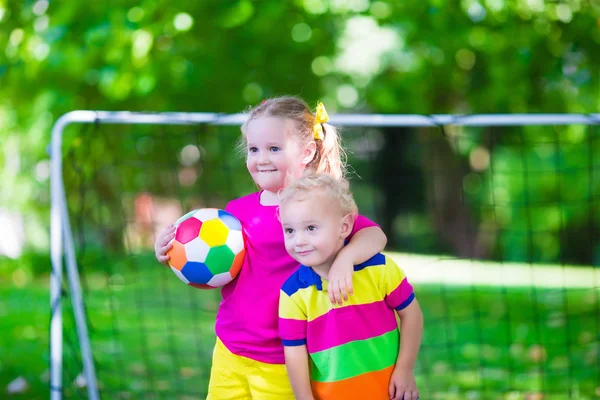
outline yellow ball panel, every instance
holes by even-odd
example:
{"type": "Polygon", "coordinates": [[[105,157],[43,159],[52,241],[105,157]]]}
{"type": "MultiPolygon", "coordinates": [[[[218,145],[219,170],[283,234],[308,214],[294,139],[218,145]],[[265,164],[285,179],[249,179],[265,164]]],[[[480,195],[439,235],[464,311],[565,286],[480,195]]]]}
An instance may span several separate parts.
{"type": "Polygon", "coordinates": [[[224,245],[226,242],[229,230],[229,228],[219,219],[213,219],[208,221],[203,222],[200,232],[200,236],[203,241],[211,247],[224,245]]]}

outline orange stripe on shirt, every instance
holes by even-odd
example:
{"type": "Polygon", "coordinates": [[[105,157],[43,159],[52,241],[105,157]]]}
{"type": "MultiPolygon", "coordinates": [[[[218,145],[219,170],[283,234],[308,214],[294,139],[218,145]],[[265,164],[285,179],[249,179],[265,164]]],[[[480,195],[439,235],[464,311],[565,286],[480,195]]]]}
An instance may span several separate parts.
{"type": "Polygon", "coordinates": [[[313,381],[312,384],[313,393],[316,399],[321,400],[341,399],[346,400],[363,400],[367,399],[372,400],[389,400],[388,387],[394,367],[393,365],[384,369],[367,373],[351,378],[334,382],[319,382],[313,381]]]}

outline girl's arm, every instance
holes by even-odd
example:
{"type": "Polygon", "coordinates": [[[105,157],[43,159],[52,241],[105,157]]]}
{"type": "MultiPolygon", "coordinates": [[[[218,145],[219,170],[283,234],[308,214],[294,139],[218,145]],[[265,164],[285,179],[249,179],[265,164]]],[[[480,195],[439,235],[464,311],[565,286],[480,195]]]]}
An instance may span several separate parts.
{"type": "MultiPolygon", "coordinates": [[[[368,260],[378,253],[383,251],[388,239],[380,227],[371,223],[373,225],[357,230],[350,239],[348,244],[339,252],[329,271],[328,278],[329,283],[328,292],[330,300],[333,304],[337,303],[342,306],[343,300],[348,301],[348,296],[353,294],[352,276],[354,271],[354,265],[362,263],[368,260]]],[[[356,223],[361,223],[358,219],[356,223]]]]}
{"type": "Polygon", "coordinates": [[[419,304],[415,298],[408,306],[401,310],[396,311],[400,318],[400,333],[401,337],[399,353],[389,386],[390,399],[395,399],[414,400],[418,399],[418,391],[414,376],[414,370],[422,338],[423,330],[423,316],[419,304]]]}
{"type": "Polygon", "coordinates": [[[155,242],[155,255],[158,261],[162,264],[168,267],[168,262],[170,257],[167,253],[172,247],[172,241],[175,237],[175,229],[174,225],[169,225],[157,238],[155,242]]]}
{"type": "Polygon", "coordinates": [[[302,345],[300,346],[286,346],[284,347],[286,367],[292,388],[296,399],[301,400],[314,400],[312,393],[309,372],[309,362],[308,353],[306,345],[302,345]]]}

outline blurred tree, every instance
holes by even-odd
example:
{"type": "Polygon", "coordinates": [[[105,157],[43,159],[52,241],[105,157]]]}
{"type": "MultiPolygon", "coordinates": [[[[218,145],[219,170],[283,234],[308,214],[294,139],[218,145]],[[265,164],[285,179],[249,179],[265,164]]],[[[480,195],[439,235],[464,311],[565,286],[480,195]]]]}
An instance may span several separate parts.
{"type": "MultiPolygon", "coordinates": [[[[596,112],[600,105],[599,7],[596,2],[569,0],[563,2],[467,0],[452,4],[443,0],[401,2],[357,0],[233,1],[171,2],[163,0],[124,1],[117,4],[65,1],[57,3],[44,0],[17,2],[0,0],[0,140],[5,151],[0,160],[3,189],[0,195],[1,207],[29,212],[40,233],[34,244],[43,247],[48,208],[48,166],[46,150],[51,126],[61,114],[76,109],[238,112],[268,96],[297,93],[312,104],[322,98],[332,112],[435,113],[596,112]]],[[[396,129],[383,130],[384,142],[389,144],[372,166],[385,176],[373,190],[384,192],[387,220],[392,227],[407,185],[393,185],[392,171],[398,176],[416,175],[414,164],[389,159],[389,152],[407,155],[394,147],[416,148],[416,139],[399,138],[396,129]]],[[[487,135],[476,135],[461,150],[440,134],[432,145],[461,159],[461,169],[446,182],[459,191],[469,171],[469,153],[482,146],[490,152],[491,166],[508,162],[518,171],[521,158],[533,152],[533,144],[523,151],[505,146],[498,151],[480,141],[487,135]]],[[[456,252],[462,245],[472,249],[481,225],[489,225],[489,219],[470,216],[465,204],[440,208],[440,204],[456,204],[456,192],[446,191],[427,201],[441,212],[440,221],[451,221],[437,229],[471,231],[469,243],[446,240],[456,252]]],[[[123,135],[114,135],[108,147],[90,149],[90,161],[101,162],[122,156],[114,151],[137,146],[123,135]]],[[[585,214],[565,214],[561,227],[552,227],[552,237],[559,241],[567,230],[576,236],[594,229],[577,229],[589,222],[589,205],[585,214]]],[[[536,247],[526,239],[504,238],[496,250],[507,258],[526,259],[517,249],[536,247]]],[[[517,202],[523,194],[517,180],[500,181],[507,186],[507,202],[517,202]]],[[[498,184],[496,179],[492,186],[483,185],[472,205],[479,208],[498,184]]],[[[528,190],[561,200],[546,184],[529,182],[528,190]]],[[[164,157],[165,147],[155,145],[145,156],[156,161],[164,157]]],[[[591,177],[570,176],[588,182],[588,197],[597,192],[599,183],[591,177]]],[[[428,158],[420,160],[425,182],[434,181],[428,158]]],[[[557,165],[552,156],[539,161],[540,168],[556,171],[557,165]]],[[[428,196],[420,182],[413,189],[428,196]]],[[[228,155],[215,155],[215,161],[225,162],[228,155]]],[[[206,134],[207,147],[217,140],[206,134]]],[[[558,257],[550,251],[539,259],[558,257]]],[[[517,227],[515,218],[504,229],[517,227]]],[[[104,192],[103,196],[118,198],[117,194],[104,192]]],[[[568,156],[581,157],[588,149],[568,156]]],[[[439,242],[427,250],[440,249],[439,242]]],[[[176,149],[184,142],[171,144],[176,149]]]]}
{"type": "MultiPolygon", "coordinates": [[[[431,2],[370,2],[369,16],[352,16],[346,22],[346,29],[338,43],[348,43],[338,54],[338,81],[351,81],[357,92],[356,108],[371,112],[432,114],[596,112],[600,106],[600,33],[598,22],[600,8],[595,2],[494,2],[464,1],[457,7],[442,0],[431,2]],[[351,27],[362,27],[362,43],[367,52],[356,51],[356,43],[343,40],[352,36],[351,27]],[[362,62],[349,62],[352,54],[362,62]],[[378,62],[370,64],[367,58],[374,58],[378,62]]],[[[519,229],[534,230],[533,226],[522,226],[523,218],[513,218],[508,224],[500,226],[491,212],[482,218],[470,216],[494,197],[495,186],[481,192],[469,210],[462,193],[465,178],[474,171],[468,164],[473,151],[487,151],[494,165],[504,163],[507,153],[496,154],[488,142],[491,136],[502,142],[502,136],[490,129],[488,133],[461,131],[462,141],[470,142],[463,151],[452,143],[456,138],[433,134],[422,152],[421,169],[432,191],[416,186],[412,188],[427,195],[432,217],[443,242],[433,247],[450,245],[453,253],[465,256],[482,256],[486,254],[509,259],[600,263],[592,254],[598,236],[593,227],[594,207],[590,206],[578,218],[565,210],[570,203],[554,191],[548,192],[548,183],[539,185],[537,176],[530,175],[524,189],[517,179],[502,180],[509,197],[501,200],[510,204],[521,204],[524,196],[536,198],[545,192],[540,201],[562,204],[562,224],[549,229],[552,245],[513,233],[519,229]],[[497,235],[504,245],[494,248],[481,237],[497,235]],[[580,244],[573,248],[573,231],[580,244]],[[464,159],[458,166],[456,156],[464,159]]],[[[413,146],[395,136],[409,134],[404,130],[384,129],[384,141],[392,148],[386,148],[379,154],[378,173],[389,178],[381,180],[387,207],[397,208],[402,197],[414,191],[404,185],[388,182],[395,177],[415,175],[392,154],[406,154],[413,146]]],[[[585,155],[589,145],[579,142],[578,174],[571,177],[584,185],[589,183],[587,192],[578,201],[586,200],[591,204],[600,191],[600,182],[588,176],[587,168],[594,160],[585,155]]],[[[514,176],[527,174],[526,159],[539,150],[540,140],[531,140],[509,150],[514,176]]],[[[537,163],[535,168],[554,176],[561,175],[556,160],[562,152],[562,145],[556,146],[554,156],[537,163]]],[[[568,146],[570,133],[580,131],[582,127],[570,127],[548,140],[568,146]]],[[[592,127],[587,133],[592,153],[598,148],[596,131],[592,127]]],[[[548,207],[541,214],[540,219],[550,218],[554,211],[548,207]]],[[[385,224],[393,226],[389,218],[397,214],[386,209],[385,224]]],[[[482,179],[488,181],[495,172],[488,169],[482,179]]]]}

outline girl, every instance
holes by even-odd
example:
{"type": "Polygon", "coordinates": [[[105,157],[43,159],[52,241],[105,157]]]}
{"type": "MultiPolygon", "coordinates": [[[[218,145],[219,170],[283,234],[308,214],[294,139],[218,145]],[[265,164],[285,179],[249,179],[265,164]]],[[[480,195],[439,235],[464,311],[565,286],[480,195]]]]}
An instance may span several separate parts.
{"type": "MultiPolygon", "coordinates": [[[[217,314],[215,327],[217,340],[213,356],[208,399],[294,399],[285,367],[284,349],[278,333],[278,313],[279,291],[284,282],[300,265],[286,252],[282,230],[277,214],[279,201],[278,192],[285,187],[288,179],[300,177],[306,169],[329,174],[337,178],[345,174],[338,134],[333,126],[325,124],[329,117],[320,102],[315,117],[305,102],[295,97],[279,97],[265,101],[250,111],[247,121],[242,125],[242,138],[246,154],[247,169],[260,191],[232,201],[226,206],[226,210],[238,218],[244,227],[247,238],[247,255],[238,277],[222,289],[222,300],[217,314]]],[[[332,286],[329,293],[330,301],[342,304],[342,298],[347,299],[347,293],[352,294],[352,280],[353,266],[366,260],[384,249],[387,240],[380,227],[363,217],[358,217],[350,237],[350,242],[338,255],[328,275],[332,286]]],[[[166,266],[169,258],[166,253],[170,249],[175,230],[171,225],[156,239],[155,248],[157,259],[166,266]]]]}

